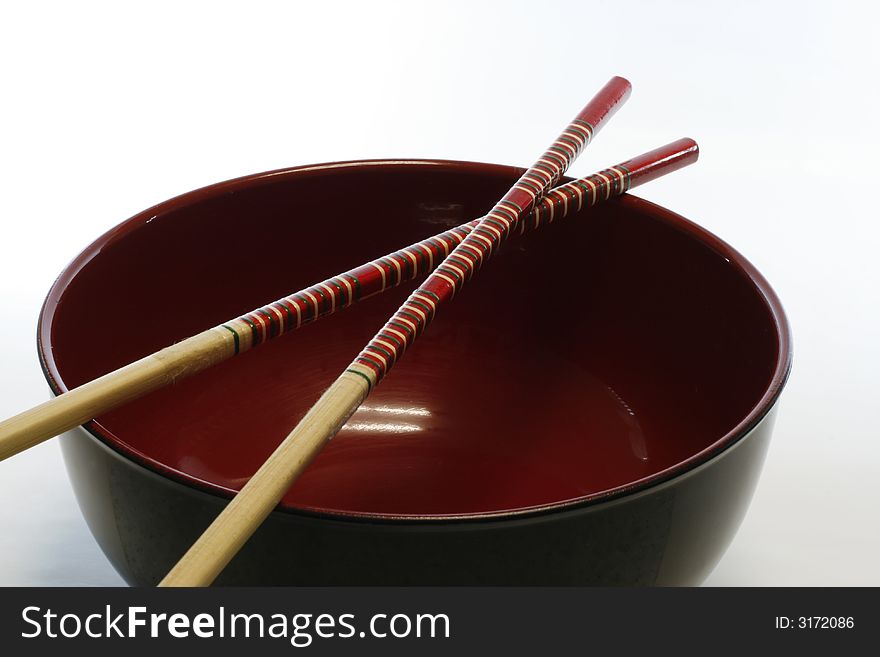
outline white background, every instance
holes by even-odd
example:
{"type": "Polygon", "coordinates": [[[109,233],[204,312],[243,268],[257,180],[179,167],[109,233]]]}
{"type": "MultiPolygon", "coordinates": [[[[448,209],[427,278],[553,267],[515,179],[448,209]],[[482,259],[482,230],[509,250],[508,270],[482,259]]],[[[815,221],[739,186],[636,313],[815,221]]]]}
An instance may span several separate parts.
{"type": "MultiPolygon", "coordinates": [[[[157,202],[197,187],[252,172],[313,162],[380,157],[436,157],[528,165],[610,75],[621,74],[634,82],[633,97],[571,171],[579,176],[684,135],[697,138],[703,151],[699,164],[637,192],[699,222],[749,257],[779,292],[794,328],[795,361],[763,477],[745,523],[707,585],[880,585],[880,431],[878,427],[878,212],[873,190],[877,173],[877,16],[869,2],[471,2],[149,3],[4,3],[0,12],[0,345],[0,418],[46,400],[48,393],[37,363],[33,336],[40,304],[53,279],[73,256],[107,228],[157,202]]],[[[0,464],[0,585],[121,584],[92,539],[72,497],[56,443],[50,442],[0,464]]]]}

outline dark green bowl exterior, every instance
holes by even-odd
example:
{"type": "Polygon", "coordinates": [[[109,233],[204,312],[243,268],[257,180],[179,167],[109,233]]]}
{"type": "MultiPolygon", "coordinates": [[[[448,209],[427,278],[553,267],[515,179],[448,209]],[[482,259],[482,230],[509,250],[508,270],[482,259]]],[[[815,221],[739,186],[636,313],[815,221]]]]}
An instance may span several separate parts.
{"type": "MultiPolygon", "coordinates": [[[[755,489],[770,439],[776,405],[740,440],[712,459],[671,480],[617,499],[533,514],[492,519],[401,521],[347,520],[287,511],[274,511],[219,578],[217,585],[603,585],[608,586],[699,585],[718,563],[740,525],[755,489]]],[[[155,585],[220,511],[227,501],[151,472],[110,448],[80,427],[62,436],[62,449],[70,478],[89,527],[114,568],[132,585],[155,585]]]]}

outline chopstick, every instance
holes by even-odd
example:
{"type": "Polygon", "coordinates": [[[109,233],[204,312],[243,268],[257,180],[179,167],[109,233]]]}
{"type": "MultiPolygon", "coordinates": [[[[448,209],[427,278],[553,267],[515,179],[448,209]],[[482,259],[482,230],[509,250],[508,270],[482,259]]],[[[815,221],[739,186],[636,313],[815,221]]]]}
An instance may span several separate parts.
{"type": "MultiPolygon", "coordinates": [[[[497,233],[481,230],[488,220],[482,220],[419,289],[415,291],[346,370],[330,387],[288,436],[161,582],[160,586],[205,586],[212,582],[282,498],[285,493],[326,443],[344,424],[379,381],[432,320],[438,307],[449,301],[505,238],[520,226],[530,199],[523,199],[522,187],[515,186],[487,217],[501,223],[497,233]],[[506,215],[497,211],[499,207],[512,216],[509,224],[498,218],[506,215]]],[[[698,155],[697,145],[687,138],[594,175],[582,190],[582,198],[592,204],[695,161],[698,155]]]]}
{"type": "MultiPolygon", "coordinates": [[[[433,270],[478,225],[478,219],[372,261],[195,335],[91,381],[0,423],[0,460],[5,459],[155,390],[197,373],[285,333],[433,270]]],[[[591,134],[599,130],[629,96],[631,84],[623,78],[613,77],[591,101],[588,120],[591,134]]],[[[569,199],[578,198],[580,185],[592,184],[585,180],[564,184],[552,198],[536,207],[533,214],[536,223],[569,213],[569,199]]],[[[562,154],[554,153],[549,157],[559,159],[562,154]]]]}

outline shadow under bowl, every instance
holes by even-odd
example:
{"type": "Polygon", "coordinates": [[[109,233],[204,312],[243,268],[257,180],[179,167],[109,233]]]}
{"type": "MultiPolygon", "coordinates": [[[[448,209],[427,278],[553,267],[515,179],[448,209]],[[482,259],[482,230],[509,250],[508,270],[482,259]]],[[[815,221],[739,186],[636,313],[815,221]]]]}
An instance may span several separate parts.
{"type": "MultiPolygon", "coordinates": [[[[775,405],[791,366],[789,330],[782,308],[768,283],[742,256],[713,235],[669,211],[628,194],[510,242],[437,319],[335,439],[327,446],[218,580],[218,584],[571,584],[586,585],[697,584],[711,571],[732,538],[752,497],[769,439],[775,405]]],[[[185,194],[140,213],[96,240],[65,269],[48,294],[37,331],[41,358],[52,391],[60,393],[184,338],[373,258],[483,214],[522,171],[513,167],[445,161],[372,161],[301,167],[249,176],[185,194]]],[[[65,461],[84,516],[106,555],[130,584],[155,585],[408,294],[404,285],[106,414],[62,437],[65,461]]]]}

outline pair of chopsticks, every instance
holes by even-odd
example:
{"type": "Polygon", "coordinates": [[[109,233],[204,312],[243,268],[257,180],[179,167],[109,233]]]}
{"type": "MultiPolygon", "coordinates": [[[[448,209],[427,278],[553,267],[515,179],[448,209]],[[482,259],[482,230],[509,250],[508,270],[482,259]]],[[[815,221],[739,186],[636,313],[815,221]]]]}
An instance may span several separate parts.
{"type": "Polygon", "coordinates": [[[694,141],[685,138],[584,178],[553,188],[573,161],[630,94],[631,84],[622,78],[613,78],[588,104],[559,137],[486,216],[394,252],[205,331],[72,390],[0,424],[0,459],[6,458],[136,398],[244,352],[263,342],[424,274],[431,273],[325,393],[159,585],[163,586],[197,586],[210,584],[252,534],[329,439],[333,437],[432,320],[439,307],[449,301],[511,234],[530,231],[691,163],[697,160],[698,148],[694,141]]]}

